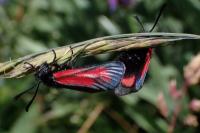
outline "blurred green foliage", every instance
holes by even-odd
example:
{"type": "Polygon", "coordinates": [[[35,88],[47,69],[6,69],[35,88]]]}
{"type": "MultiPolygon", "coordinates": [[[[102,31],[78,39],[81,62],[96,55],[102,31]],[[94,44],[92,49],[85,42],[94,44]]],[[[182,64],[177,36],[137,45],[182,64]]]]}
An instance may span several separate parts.
{"type": "MultiPolygon", "coordinates": [[[[39,95],[28,113],[24,112],[24,107],[33,94],[28,94],[18,101],[13,101],[13,97],[18,93],[34,84],[34,77],[30,75],[28,78],[0,80],[0,133],[34,133],[39,132],[43,133],[64,132],[77,132],[85,122],[95,108],[101,103],[105,105],[104,109],[90,127],[89,132],[101,133],[104,132],[116,133],[127,132],[149,132],[154,133],[167,132],[169,127],[169,121],[173,117],[172,113],[175,106],[174,102],[170,96],[168,91],[170,79],[176,79],[179,88],[184,83],[183,72],[183,68],[200,49],[199,41],[182,41],[175,45],[158,48],[154,52],[147,80],[142,90],[136,93],[121,97],[117,97],[107,93],[93,94],[88,94],[64,89],[62,90],[51,89],[44,86],[41,86],[39,95]],[[162,117],[157,108],[157,100],[159,92],[163,92],[169,110],[167,118],[162,117]],[[110,111],[116,113],[109,113],[110,111]]],[[[140,32],[141,28],[133,16],[138,15],[141,19],[146,29],[150,29],[161,6],[166,1],[162,0],[155,0],[157,1],[147,0],[143,1],[139,0],[132,0],[131,5],[123,5],[123,3],[118,3],[115,10],[111,10],[111,5],[109,5],[107,0],[11,0],[0,0],[0,61],[2,62],[23,56],[27,54],[42,51],[45,49],[66,45],[75,42],[83,41],[89,39],[109,35],[124,33],[140,32]]],[[[155,30],[165,32],[180,32],[185,33],[200,34],[200,2],[197,0],[185,0],[179,1],[171,0],[167,0],[168,5],[161,18],[155,30]]],[[[183,99],[183,108],[178,116],[176,125],[175,132],[198,132],[198,126],[196,128],[184,125],[184,117],[191,112],[188,108],[189,101],[194,98],[200,98],[200,93],[199,86],[192,86],[183,99]]],[[[113,59],[114,55],[106,54],[78,61],[78,65],[91,63],[91,58],[97,63],[113,59]]],[[[199,120],[199,113],[196,114],[199,120]]]]}

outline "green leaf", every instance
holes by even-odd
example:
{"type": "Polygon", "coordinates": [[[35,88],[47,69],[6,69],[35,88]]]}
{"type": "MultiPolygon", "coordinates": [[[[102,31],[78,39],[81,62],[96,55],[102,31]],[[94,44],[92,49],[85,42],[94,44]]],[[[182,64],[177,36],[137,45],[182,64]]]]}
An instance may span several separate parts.
{"type": "Polygon", "coordinates": [[[43,1],[39,0],[35,0],[31,1],[30,5],[32,10],[35,11],[41,10],[41,9],[45,10],[49,8],[49,1],[47,0],[41,0],[43,1]]]}
{"type": "Polygon", "coordinates": [[[88,8],[90,4],[88,0],[80,0],[82,1],[78,0],[74,0],[74,1],[76,4],[80,9],[84,9],[88,8]]]}
{"type": "Polygon", "coordinates": [[[34,28],[38,30],[39,31],[49,33],[51,33],[59,29],[62,25],[62,21],[59,17],[53,16],[49,17],[47,16],[43,16],[41,15],[36,18],[37,20],[38,21],[34,21],[34,28]]]}
{"type": "Polygon", "coordinates": [[[200,4],[199,0],[191,0],[187,1],[190,2],[196,9],[200,10],[200,4]]]}
{"type": "Polygon", "coordinates": [[[139,100],[139,98],[136,94],[135,96],[135,93],[128,95],[121,97],[121,98],[126,104],[131,106],[136,104],[139,100]]]}
{"type": "Polygon", "coordinates": [[[126,112],[129,116],[129,117],[133,119],[138,126],[145,130],[149,133],[153,133],[166,132],[167,130],[167,123],[162,119],[152,114],[154,114],[154,110],[148,106],[144,106],[140,104],[138,104],[138,106],[133,107],[135,108],[126,107],[126,112]]]}
{"type": "Polygon", "coordinates": [[[146,5],[146,9],[151,10],[149,11],[158,10],[164,2],[164,0],[158,0],[154,1],[150,0],[145,0],[144,2],[143,0],[145,7],[146,5]]]}
{"type": "Polygon", "coordinates": [[[74,10],[73,8],[74,6],[72,2],[73,1],[59,0],[55,0],[57,1],[53,0],[50,2],[52,2],[52,6],[53,8],[56,12],[60,12],[66,14],[70,12],[71,14],[74,10]]]}
{"type": "Polygon", "coordinates": [[[25,36],[19,36],[17,41],[17,45],[16,50],[17,52],[25,54],[24,53],[24,52],[29,53],[36,52],[44,50],[46,50],[46,47],[40,42],[32,39],[25,36]]]}
{"type": "Polygon", "coordinates": [[[120,30],[118,26],[108,18],[105,16],[100,16],[98,20],[100,25],[101,25],[103,29],[111,35],[118,34],[120,33],[120,30]]]}
{"type": "Polygon", "coordinates": [[[35,103],[34,105],[32,105],[30,110],[28,111],[30,112],[22,113],[22,115],[17,120],[12,127],[10,133],[35,133],[37,132],[37,128],[39,123],[38,119],[39,121],[39,110],[38,105],[37,107],[35,103]]]}

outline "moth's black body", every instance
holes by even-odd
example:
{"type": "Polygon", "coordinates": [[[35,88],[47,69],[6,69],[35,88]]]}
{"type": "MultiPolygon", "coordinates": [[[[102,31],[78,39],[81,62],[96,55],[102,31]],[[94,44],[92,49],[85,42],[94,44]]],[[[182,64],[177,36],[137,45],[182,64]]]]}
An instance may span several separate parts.
{"type": "Polygon", "coordinates": [[[141,68],[145,63],[146,53],[148,52],[149,48],[144,48],[142,49],[138,49],[134,50],[136,49],[126,51],[121,53],[118,57],[117,60],[118,60],[124,63],[126,67],[126,70],[125,75],[128,75],[132,73],[138,73],[141,68]]]}
{"type": "Polygon", "coordinates": [[[49,87],[58,88],[66,88],[74,90],[82,91],[83,90],[87,90],[87,92],[98,92],[95,90],[88,91],[89,88],[87,87],[79,87],[67,85],[60,84],[56,82],[53,76],[53,73],[64,70],[72,68],[67,65],[59,66],[57,66],[53,69],[49,64],[45,63],[44,64],[43,63],[37,71],[36,70],[35,76],[37,80],[42,82],[44,84],[49,87]]]}
{"type": "Polygon", "coordinates": [[[53,73],[59,71],[58,68],[55,68],[53,71],[52,68],[49,64],[45,63],[41,65],[37,71],[36,70],[35,76],[38,81],[40,81],[46,85],[52,87],[56,87],[56,88],[60,86],[55,82],[53,77],[53,73]]]}

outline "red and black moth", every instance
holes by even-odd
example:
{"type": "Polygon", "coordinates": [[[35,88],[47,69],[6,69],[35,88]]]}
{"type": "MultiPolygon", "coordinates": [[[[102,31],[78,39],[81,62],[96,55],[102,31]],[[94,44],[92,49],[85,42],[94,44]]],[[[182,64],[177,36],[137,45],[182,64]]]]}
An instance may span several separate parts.
{"type": "Polygon", "coordinates": [[[64,65],[59,68],[59,66],[54,71],[49,64],[45,63],[36,71],[35,76],[38,81],[43,83],[48,86],[56,88],[67,88],[69,89],[92,93],[104,91],[113,91],[117,95],[125,95],[129,93],[123,93],[127,91],[130,93],[138,91],[142,87],[150,62],[152,52],[152,48],[144,48],[146,49],[134,50],[128,51],[120,54],[116,61],[112,61],[104,64],[84,67],[82,68],[71,68],[70,69],[68,65],[64,65]],[[119,92],[120,90],[124,90],[124,92],[119,92]]]}
{"type": "MultiPolygon", "coordinates": [[[[50,87],[59,88],[64,88],[81,91],[86,92],[95,93],[93,92],[109,91],[111,92],[115,90],[120,83],[124,75],[126,69],[124,63],[119,61],[114,61],[100,65],[96,65],[87,67],[79,68],[69,68],[69,64],[64,64],[60,66],[54,65],[50,65],[46,63],[44,63],[38,68],[37,69],[35,73],[36,80],[38,81],[37,85],[35,85],[29,89],[22,92],[15,97],[15,99],[17,99],[22,95],[36,87],[36,90],[34,95],[27,106],[26,105],[26,110],[27,112],[29,108],[36,96],[38,91],[39,85],[42,83],[50,87]],[[53,70],[53,66],[55,67],[53,70]]],[[[54,54],[56,53],[53,50],[54,54]]]]}
{"type": "MultiPolygon", "coordinates": [[[[130,93],[139,91],[142,87],[146,76],[146,74],[149,68],[150,61],[152,54],[153,49],[151,48],[144,48],[140,49],[136,49],[130,50],[123,52],[118,56],[117,60],[123,62],[126,68],[125,74],[124,75],[118,87],[116,88],[115,89],[115,94],[119,96],[122,96],[130,93]]],[[[166,3],[164,3],[161,8],[158,15],[155,20],[154,24],[150,30],[148,31],[151,32],[152,32],[157,24],[165,7],[166,7],[166,3]]],[[[144,27],[143,25],[139,18],[136,15],[135,17],[136,19],[141,26],[143,31],[144,33],[145,31],[144,27]]]]}
{"type": "Polygon", "coordinates": [[[122,62],[118,61],[114,61],[104,64],[100,65],[81,68],[75,68],[52,71],[52,69],[48,64],[44,63],[39,69],[36,73],[35,75],[38,80],[42,82],[46,85],[51,87],[60,88],[65,88],[86,92],[95,92],[112,90],[118,86],[125,72],[125,66],[122,62]]]}
{"type": "Polygon", "coordinates": [[[126,67],[126,70],[124,75],[118,87],[116,88],[115,89],[115,94],[119,96],[125,95],[130,93],[139,91],[142,88],[149,66],[152,53],[152,48],[143,48],[145,49],[132,50],[121,53],[117,59],[118,60],[121,62],[123,62],[126,67]]]}
{"type": "Polygon", "coordinates": [[[39,82],[31,88],[17,95],[15,98],[18,99],[20,96],[36,87],[35,93],[28,105],[27,104],[26,111],[27,111],[35,98],[38,91],[39,85],[42,83],[50,87],[59,88],[64,88],[86,92],[93,93],[105,91],[112,92],[116,95],[120,96],[128,94],[132,92],[136,92],[142,87],[148,68],[150,61],[152,50],[151,48],[144,48],[146,49],[134,50],[128,51],[120,54],[116,61],[112,61],[104,64],[91,66],[87,67],[77,68],[69,68],[69,65],[65,64],[60,66],[54,65],[50,65],[46,63],[44,63],[36,70],[35,74],[36,80],[39,82]],[[54,66],[54,70],[53,67],[54,66]]]}
{"type": "MultiPolygon", "coordinates": [[[[142,49],[132,50],[126,51],[121,53],[115,61],[110,62],[100,65],[96,65],[87,67],[79,68],[72,68],[67,64],[63,64],[59,66],[55,64],[50,65],[44,62],[39,68],[36,68],[35,76],[38,81],[35,93],[28,105],[27,104],[26,111],[27,111],[35,98],[40,84],[43,83],[49,87],[60,88],[64,88],[81,91],[93,93],[97,92],[106,91],[114,92],[114,94],[120,96],[128,94],[140,90],[142,86],[146,76],[149,66],[152,53],[152,48],[144,48],[142,49]],[[54,65],[54,70],[53,68],[54,65]]],[[[22,95],[32,89],[36,87],[34,85],[33,87],[19,94],[14,98],[18,99],[22,95]]],[[[150,31],[152,31],[157,23],[161,13],[164,8],[163,6],[157,18],[153,27],[150,31]]],[[[55,56],[53,62],[55,62],[56,56],[54,49],[53,51],[55,56]]],[[[32,65],[28,63],[32,68],[32,65]]],[[[139,19],[138,20],[140,23],[139,19]]]]}
{"type": "Polygon", "coordinates": [[[17,99],[26,92],[31,90],[36,87],[35,93],[33,97],[27,106],[25,111],[28,111],[29,107],[32,103],[37,93],[40,84],[42,83],[50,87],[59,88],[65,88],[75,90],[92,93],[100,92],[104,91],[113,92],[114,94],[119,96],[124,95],[137,91],[142,87],[148,67],[150,62],[151,54],[151,48],[144,48],[146,49],[134,50],[128,51],[120,54],[116,61],[112,61],[104,64],[91,66],[87,67],[77,68],[71,68],[68,64],[64,64],[60,66],[54,65],[50,65],[46,63],[44,63],[36,70],[35,74],[36,80],[39,82],[31,88],[19,94],[15,98],[17,99]],[[54,66],[54,70],[53,67],[54,66]]]}

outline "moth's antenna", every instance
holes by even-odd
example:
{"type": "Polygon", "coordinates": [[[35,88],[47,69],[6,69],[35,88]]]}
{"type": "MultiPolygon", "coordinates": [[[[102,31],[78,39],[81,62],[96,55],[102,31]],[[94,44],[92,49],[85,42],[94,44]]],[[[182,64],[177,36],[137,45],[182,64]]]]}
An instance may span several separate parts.
{"type": "Polygon", "coordinates": [[[35,83],[32,87],[18,94],[13,98],[16,100],[17,100],[23,95],[28,92],[34,88],[36,84],[35,83]]]}
{"type": "Polygon", "coordinates": [[[149,31],[150,32],[152,32],[157,24],[164,10],[167,5],[168,4],[164,3],[161,8],[159,12],[159,13],[156,18],[153,26],[149,31]]]}
{"type": "Polygon", "coordinates": [[[137,15],[134,16],[136,20],[140,25],[142,27],[142,31],[145,32],[145,29],[141,21],[137,15]]]}
{"type": "MultiPolygon", "coordinates": [[[[167,5],[168,4],[164,3],[161,8],[158,15],[157,16],[155,20],[154,24],[150,30],[148,32],[152,32],[157,24],[164,10],[167,5]]],[[[134,16],[137,21],[141,27],[143,32],[146,32],[146,31],[140,19],[136,14],[135,16],[134,16]]]]}
{"type": "Polygon", "coordinates": [[[29,109],[29,108],[33,102],[36,96],[41,82],[39,81],[37,84],[35,93],[34,94],[34,95],[30,101],[27,105],[25,109],[27,113],[29,109]]]}

